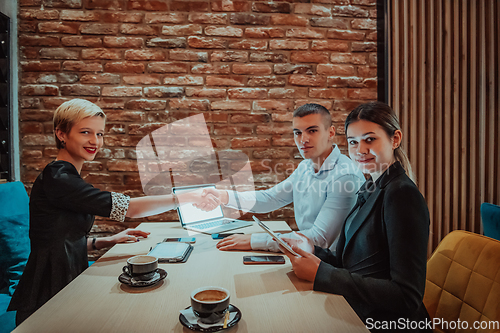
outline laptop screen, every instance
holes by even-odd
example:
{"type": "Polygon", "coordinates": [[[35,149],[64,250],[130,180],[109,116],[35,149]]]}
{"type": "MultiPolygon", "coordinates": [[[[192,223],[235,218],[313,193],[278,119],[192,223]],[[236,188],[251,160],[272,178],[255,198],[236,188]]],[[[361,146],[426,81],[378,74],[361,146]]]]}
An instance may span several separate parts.
{"type": "MultiPolygon", "coordinates": [[[[181,223],[186,224],[194,223],[212,219],[220,218],[224,218],[223,212],[221,206],[219,206],[213,210],[206,212],[199,209],[195,207],[191,203],[187,204],[183,204],[177,209],[181,223]]],[[[179,194],[194,191],[205,188],[215,188],[215,185],[199,185],[197,186],[193,186],[182,188],[178,187],[173,189],[175,194],[179,194]]]]}

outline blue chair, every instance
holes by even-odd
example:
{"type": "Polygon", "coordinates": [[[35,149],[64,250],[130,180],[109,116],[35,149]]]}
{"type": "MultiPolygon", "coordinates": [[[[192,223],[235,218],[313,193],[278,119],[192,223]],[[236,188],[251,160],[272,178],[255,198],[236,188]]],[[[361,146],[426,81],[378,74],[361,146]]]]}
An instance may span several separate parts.
{"type": "Polygon", "coordinates": [[[480,208],[483,227],[484,233],[485,236],[499,240],[500,240],[500,206],[488,203],[482,203],[480,208]]]}
{"type": "Polygon", "coordinates": [[[11,332],[15,327],[15,312],[12,311],[6,312],[8,305],[23,272],[30,252],[29,229],[29,198],[22,182],[12,182],[10,183],[0,184],[0,333],[11,332]]]}

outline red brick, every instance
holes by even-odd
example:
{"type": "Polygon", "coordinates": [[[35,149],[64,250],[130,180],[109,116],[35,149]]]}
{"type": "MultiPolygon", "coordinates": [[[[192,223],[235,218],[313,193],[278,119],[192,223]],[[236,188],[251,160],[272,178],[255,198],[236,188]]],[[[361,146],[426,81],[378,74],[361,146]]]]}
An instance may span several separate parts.
{"type": "Polygon", "coordinates": [[[192,36],[188,38],[188,45],[193,48],[215,49],[226,49],[228,44],[227,40],[216,38],[208,38],[192,36]]]}
{"type": "Polygon", "coordinates": [[[106,23],[141,23],[143,20],[144,14],[140,13],[118,12],[105,12],[102,16],[102,21],[106,23]]]}
{"type": "Polygon", "coordinates": [[[21,98],[19,101],[19,107],[22,109],[39,109],[41,104],[39,98],[21,98]]]}
{"type": "Polygon", "coordinates": [[[214,98],[222,98],[226,97],[226,90],[224,89],[220,89],[200,88],[196,88],[186,87],[186,96],[191,97],[195,97],[199,98],[203,97],[214,98]]]}
{"type": "Polygon", "coordinates": [[[331,6],[325,6],[312,4],[298,3],[300,4],[295,4],[294,14],[295,13],[300,14],[304,14],[318,16],[331,16],[331,6]]]}
{"type": "Polygon", "coordinates": [[[59,37],[51,36],[36,36],[20,35],[18,41],[20,46],[55,46],[59,45],[59,37]]]}
{"type": "Polygon", "coordinates": [[[175,49],[170,51],[169,52],[169,58],[172,60],[188,61],[203,62],[207,62],[208,60],[208,53],[206,52],[198,52],[189,50],[175,49]]]}
{"type": "Polygon", "coordinates": [[[128,126],[129,130],[129,134],[134,135],[147,135],[156,130],[166,125],[165,123],[151,123],[147,124],[131,124],[128,126]]]}
{"type": "Polygon", "coordinates": [[[116,74],[113,74],[106,73],[102,74],[86,74],[81,76],[79,81],[83,84],[118,84],[120,81],[120,76],[116,74]]]}
{"type": "Polygon", "coordinates": [[[99,21],[100,17],[100,13],[96,12],[84,11],[66,10],[62,10],[60,14],[60,18],[61,20],[72,21],[99,21]]]}
{"type": "Polygon", "coordinates": [[[233,37],[242,37],[243,35],[243,29],[230,26],[208,26],[204,28],[205,35],[210,36],[214,36],[233,37]]]}
{"type": "Polygon", "coordinates": [[[28,134],[30,135],[25,135],[22,137],[22,141],[23,145],[30,146],[46,146],[55,145],[55,139],[53,135],[54,134],[28,134]]]}
{"type": "Polygon", "coordinates": [[[248,137],[246,138],[235,138],[231,139],[231,148],[239,148],[258,147],[266,147],[270,146],[270,140],[267,138],[262,138],[248,137]]]}
{"type": "Polygon", "coordinates": [[[26,123],[21,123],[21,133],[26,134],[42,134],[43,132],[43,125],[39,123],[32,122],[28,122],[26,123]]]}
{"type": "Polygon", "coordinates": [[[66,47],[98,47],[102,46],[102,39],[98,37],[90,37],[74,36],[70,36],[68,37],[62,37],[61,40],[61,44],[66,47]]]}
{"type": "Polygon", "coordinates": [[[269,52],[252,52],[249,57],[250,62],[262,62],[283,63],[288,61],[288,60],[286,55],[281,53],[269,52]]]}
{"type": "Polygon", "coordinates": [[[110,121],[129,122],[133,122],[135,123],[144,121],[143,120],[143,112],[137,111],[107,110],[106,112],[107,120],[110,121]]]}
{"type": "Polygon", "coordinates": [[[285,147],[296,147],[295,142],[293,137],[285,138],[278,136],[273,136],[272,139],[272,146],[285,147]]]}
{"type": "Polygon", "coordinates": [[[351,53],[348,54],[344,53],[332,53],[330,57],[330,61],[333,63],[345,63],[359,65],[363,65],[367,64],[366,58],[366,54],[360,53],[353,54],[351,53]]]}
{"type": "Polygon", "coordinates": [[[377,0],[351,0],[351,3],[354,5],[373,6],[375,6],[377,2],[377,0]]]}
{"type": "Polygon", "coordinates": [[[252,152],[252,157],[258,159],[288,159],[292,157],[290,151],[281,149],[276,149],[272,148],[274,149],[257,149],[252,152]]]}
{"type": "Polygon", "coordinates": [[[280,38],[285,37],[285,29],[281,28],[271,27],[251,27],[249,28],[245,28],[244,33],[245,31],[245,36],[249,38],[280,38]]]}
{"type": "Polygon", "coordinates": [[[178,0],[176,1],[172,0],[170,6],[170,10],[173,11],[194,12],[206,12],[210,11],[210,6],[208,2],[202,1],[198,1],[178,0]]]}
{"type": "Polygon", "coordinates": [[[102,65],[99,63],[94,62],[72,61],[64,61],[63,64],[63,70],[70,71],[94,72],[102,72],[103,70],[102,65]]]}
{"type": "Polygon", "coordinates": [[[21,47],[20,50],[21,50],[21,54],[20,59],[26,60],[27,59],[38,59],[39,52],[39,48],[31,47],[21,47]]]}
{"type": "Polygon", "coordinates": [[[313,17],[310,21],[310,25],[314,27],[322,27],[339,29],[343,29],[347,30],[350,29],[349,25],[349,21],[346,19],[339,18],[323,17],[313,17]]]}
{"type": "Polygon", "coordinates": [[[352,29],[364,30],[368,30],[372,29],[375,30],[376,28],[376,20],[370,19],[352,19],[351,21],[351,25],[352,29]]]}
{"type": "Polygon", "coordinates": [[[37,21],[23,21],[19,23],[18,24],[18,32],[21,33],[34,33],[37,31],[37,27],[38,25],[37,21]]]}
{"type": "Polygon", "coordinates": [[[365,36],[364,32],[357,31],[343,30],[329,29],[327,33],[327,38],[333,39],[348,40],[364,40],[365,36]]]}
{"type": "MultiPolygon", "coordinates": [[[[137,162],[136,160],[129,160],[120,159],[116,160],[111,160],[107,161],[106,165],[108,171],[115,171],[132,172],[136,172],[138,171],[137,162]]],[[[112,137],[108,136],[106,137],[105,138],[105,142],[110,142],[112,137]]],[[[117,140],[117,144],[113,144],[119,146],[121,141],[117,140]]],[[[128,146],[134,146],[130,143],[128,143],[128,146]]],[[[106,146],[110,144],[106,143],[106,146]]]]}
{"type": "Polygon", "coordinates": [[[250,8],[248,1],[226,0],[219,0],[215,1],[211,1],[211,7],[212,11],[219,12],[247,12],[251,9],[250,8]]]}
{"type": "Polygon", "coordinates": [[[50,10],[30,9],[23,9],[19,10],[19,19],[26,20],[57,20],[59,17],[59,11],[57,10],[50,10]]]}
{"type": "Polygon", "coordinates": [[[234,14],[230,14],[230,18],[229,20],[231,24],[236,25],[251,25],[268,26],[270,22],[270,17],[266,15],[259,14],[239,13],[232,13],[234,14]]]}
{"type": "Polygon", "coordinates": [[[378,63],[377,58],[377,53],[370,53],[368,56],[368,64],[375,67],[378,63]]]}
{"type": "Polygon", "coordinates": [[[206,79],[206,85],[209,86],[244,86],[245,84],[246,78],[243,76],[232,76],[230,75],[224,76],[220,75],[222,76],[207,76],[206,79]]]}
{"type": "Polygon", "coordinates": [[[161,38],[153,38],[146,41],[147,48],[148,47],[152,47],[173,48],[186,48],[187,42],[186,44],[186,40],[183,36],[179,38],[173,38],[169,39],[161,38]]]}
{"type": "Polygon", "coordinates": [[[21,115],[20,117],[21,121],[32,121],[45,122],[49,122],[53,120],[53,113],[52,111],[40,110],[22,110],[21,115]]]}
{"type": "Polygon", "coordinates": [[[233,67],[233,73],[238,74],[260,75],[264,75],[273,73],[272,72],[272,68],[268,65],[260,64],[234,64],[233,67]]]}
{"type": "Polygon", "coordinates": [[[79,52],[75,50],[71,50],[64,48],[42,48],[40,51],[40,58],[43,59],[50,59],[75,60],[79,58],[79,52]]]}
{"type": "Polygon", "coordinates": [[[166,108],[166,101],[164,100],[154,100],[144,99],[141,99],[137,100],[133,100],[127,101],[124,106],[128,109],[138,109],[147,111],[156,110],[165,110],[166,108]]]}
{"type": "Polygon", "coordinates": [[[361,88],[364,87],[363,79],[354,76],[348,77],[338,77],[330,76],[332,77],[328,77],[327,83],[328,87],[357,87],[361,88]]]}
{"type": "Polygon", "coordinates": [[[270,115],[266,113],[243,113],[237,114],[239,113],[232,113],[230,117],[231,124],[232,123],[264,123],[269,122],[270,118],[270,115]]]}
{"type": "Polygon", "coordinates": [[[185,22],[186,20],[186,14],[182,13],[146,13],[145,18],[145,23],[151,24],[158,23],[165,23],[180,24],[185,22]]]}
{"type": "Polygon", "coordinates": [[[289,84],[293,85],[302,86],[311,86],[316,87],[325,86],[326,84],[326,77],[317,75],[300,75],[296,74],[298,75],[290,75],[288,79],[289,84]]]}
{"type": "Polygon", "coordinates": [[[345,101],[335,101],[332,110],[335,111],[346,111],[350,112],[351,111],[356,107],[362,103],[363,102],[355,101],[347,101],[343,100],[345,101]]]}
{"type": "Polygon", "coordinates": [[[255,50],[267,50],[267,45],[268,45],[267,41],[263,40],[237,40],[235,41],[230,41],[228,47],[231,49],[236,49],[255,50]]]}
{"type": "Polygon", "coordinates": [[[115,87],[103,87],[102,90],[102,96],[115,97],[138,97],[142,96],[142,88],[140,87],[134,87],[119,86],[115,87]]]}
{"type": "Polygon", "coordinates": [[[329,61],[329,56],[328,52],[310,51],[306,52],[301,51],[297,52],[292,52],[291,55],[291,62],[296,63],[320,63],[328,63],[329,61]]]}
{"type": "Polygon", "coordinates": [[[308,88],[271,88],[273,89],[269,89],[269,98],[276,99],[285,99],[306,98],[308,95],[308,88]]]}
{"type": "Polygon", "coordinates": [[[91,23],[90,23],[85,23],[80,26],[80,33],[83,34],[87,34],[108,35],[117,35],[118,33],[118,25],[114,24],[91,23]]]}
{"type": "Polygon", "coordinates": [[[83,60],[96,60],[94,59],[103,60],[118,60],[122,58],[122,51],[105,48],[86,48],[88,49],[83,49],[81,52],[81,56],[83,60]]]}
{"type": "Polygon", "coordinates": [[[351,76],[355,74],[354,66],[350,65],[344,65],[324,64],[318,64],[317,69],[317,74],[327,75],[344,76],[351,76]]]}
{"type": "Polygon", "coordinates": [[[189,24],[187,25],[181,25],[163,26],[162,29],[162,34],[164,35],[179,36],[184,36],[201,35],[203,32],[202,25],[189,24]]]}
{"type": "Polygon", "coordinates": [[[22,161],[27,160],[38,160],[42,158],[43,156],[42,151],[38,150],[33,150],[23,149],[21,156],[22,161]]]}
{"type": "Polygon", "coordinates": [[[172,98],[174,99],[170,99],[169,103],[170,109],[177,110],[181,109],[182,110],[188,110],[207,111],[209,110],[210,104],[208,100],[186,99],[178,99],[172,98]]]}
{"type": "Polygon", "coordinates": [[[260,99],[267,98],[267,91],[266,89],[258,88],[230,88],[232,89],[228,89],[228,97],[231,99],[260,99]]]}
{"type": "Polygon", "coordinates": [[[296,100],[295,103],[295,109],[298,108],[298,107],[308,103],[314,103],[319,104],[330,110],[332,109],[332,101],[328,100],[317,100],[308,99],[304,100],[296,100]]]}
{"type": "Polygon", "coordinates": [[[129,60],[134,61],[134,60],[141,61],[153,60],[154,61],[160,61],[165,60],[165,54],[161,51],[149,50],[142,49],[138,50],[126,50],[124,56],[125,56],[125,60],[129,60]]]}
{"type": "Polygon", "coordinates": [[[179,97],[183,97],[184,95],[184,88],[182,87],[165,87],[161,86],[159,87],[152,87],[144,88],[144,94],[146,97],[153,98],[160,98],[179,97]]]}
{"type": "Polygon", "coordinates": [[[186,76],[182,76],[164,77],[163,82],[163,84],[168,85],[184,86],[191,85],[203,85],[204,80],[203,77],[199,76],[192,76],[188,75],[186,76]]]}
{"type": "Polygon", "coordinates": [[[195,64],[197,65],[193,65],[191,69],[191,73],[196,74],[229,74],[230,72],[230,67],[229,65],[221,64],[195,64]]]}
{"type": "Polygon", "coordinates": [[[291,11],[291,6],[289,3],[281,2],[275,2],[271,1],[269,2],[264,2],[262,3],[258,2],[254,2],[252,5],[252,11],[256,12],[271,13],[290,13],[291,11]]]}
{"type": "Polygon", "coordinates": [[[274,49],[285,50],[307,50],[309,47],[309,41],[287,40],[270,40],[269,43],[269,47],[272,51],[274,49]]]}
{"type": "Polygon", "coordinates": [[[20,95],[24,95],[35,96],[37,95],[52,96],[57,96],[59,93],[59,89],[57,86],[51,85],[26,85],[21,87],[20,95]]]}
{"type": "Polygon", "coordinates": [[[271,17],[270,25],[277,25],[298,26],[304,26],[304,27],[308,25],[308,20],[306,17],[302,16],[293,15],[287,14],[272,14],[271,17]]]}
{"type": "Polygon", "coordinates": [[[349,5],[350,6],[333,6],[332,9],[333,16],[338,16],[351,17],[349,18],[356,17],[368,17],[369,15],[369,11],[363,8],[357,6],[353,6],[349,5]]]}
{"type": "Polygon", "coordinates": [[[45,1],[45,6],[49,7],[62,8],[82,8],[82,0],[53,0],[51,1],[45,1]]]}
{"type": "Polygon", "coordinates": [[[247,85],[250,87],[264,87],[281,86],[285,86],[286,84],[286,78],[284,77],[268,76],[251,76],[248,81],[247,85]]]}
{"type": "Polygon", "coordinates": [[[257,100],[253,102],[253,110],[260,111],[286,111],[293,110],[293,105],[292,101],[285,101],[265,100],[257,100]]]}
{"type": "Polygon", "coordinates": [[[118,175],[102,174],[94,173],[90,173],[83,177],[87,182],[88,182],[92,184],[123,184],[123,180],[122,176],[118,175]]]}
{"type": "Polygon", "coordinates": [[[128,0],[127,7],[128,10],[136,10],[157,11],[168,11],[168,7],[167,0],[146,0],[148,1],[140,0],[128,0]]]}
{"type": "Polygon", "coordinates": [[[367,34],[366,39],[370,41],[377,41],[377,36],[378,32],[376,31],[374,31],[367,34]]]}
{"type": "Polygon", "coordinates": [[[154,35],[158,35],[158,27],[154,26],[146,25],[128,24],[122,24],[120,27],[120,33],[124,34],[133,35],[147,35],[149,36],[154,35]]]}
{"type": "Polygon", "coordinates": [[[143,39],[138,37],[113,37],[108,36],[104,37],[103,42],[105,47],[116,48],[139,48],[143,46],[143,39]]]}
{"type": "Polygon", "coordinates": [[[148,71],[152,73],[187,73],[189,69],[189,64],[184,63],[180,62],[152,62],[148,64],[148,71]]]}
{"type": "Polygon", "coordinates": [[[204,13],[190,13],[188,18],[189,22],[193,23],[204,24],[227,24],[227,14],[204,13]]]}
{"type": "Polygon", "coordinates": [[[56,33],[75,34],[78,32],[79,24],[73,23],[51,22],[44,22],[38,24],[38,28],[39,32],[44,33],[56,33]]]}
{"type": "Polygon", "coordinates": [[[309,97],[315,98],[334,99],[341,99],[345,98],[346,94],[345,89],[333,88],[327,88],[323,89],[311,88],[309,93],[309,97]]]}
{"type": "Polygon", "coordinates": [[[211,104],[211,109],[214,110],[222,110],[229,111],[227,110],[246,111],[250,111],[251,109],[251,102],[245,101],[239,101],[228,100],[224,101],[212,101],[211,104]]]}
{"type": "Polygon", "coordinates": [[[213,51],[211,55],[210,60],[212,62],[247,62],[248,60],[248,53],[244,51],[213,51]]]}
{"type": "MultiPolygon", "coordinates": [[[[60,97],[46,97],[42,98],[44,108],[54,110],[58,107],[63,103],[69,100],[70,100],[70,98],[60,97]]],[[[42,121],[44,121],[44,119],[39,119],[37,120],[42,121]]],[[[49,117],[53,118],[53,115],[49,117]]],[[[45,112],[41,111],[43,115],[43,113],[45,112]]],[[[47,119],[45,119],[45,120],[49,120],[47,119]]]]}
{"type": "Polygon", "coordinates": [[[370,88],[377,88],[377,83],[378,85],[377,78],[368,78],[363,80],[363,87],[370,88]]]}
{"type": "Polygon", "coordinates": [[[161,84],[161,82],[160,77],[151,75],[146,75],[142,74],[144,75],[124,76],[123,77],[123,83],[131,85],[153,85],[151,84],[157,85],[161,84]]]}
{"type": "Polygon", "coordinates": [[[312,50],[316,51],[320,51],[325,50],[330,51],[347,52],[349,49],[349,43],[347,42],[342,41],[322,40],[314,40],[316,41],[312,41],[311,48],[312,50]]]}
{"type": "Polygon", "coordinates": [[[352,53],[353,52],[376,52],[377,50],[377,43],[375,42],[353,42],[351,46],[352,53]]]}
{"type": "Polygon", "coordinates": [[[97,9],[114,10],[118,11],[125,10],[126,8],[126,0],[87,0],[85,8],[88,9],[97,9]]]}
{"type": "Polygon", "coordinates": [[[60,71],[61,66],[60,62],[48,61],[20,61],[21,69],[24,72],[55,72],[60,71]]]}
{"type": "Polygon", "coordinates": [[[144,73],[145,67],[143,63],[127,62],[107,62],[109,63],[105,63],[104,69],[106,72],[119,73],[125,73],[129,74],[134,73],[138,74],[139,73],[144,73]]]}
{"type": "Polygon", "coordinates": [[[61,88],[61,95],[66,96],[100,96],[101,91],[101,87],[100,86],[96,86],[79,84],[72,84],[70,85],[62,85],[61,88]]]}
{"type": "Polygon", "coordinates": [[[274,65],[274,73],[279,75],[290,74],[313,74],[313,66],[311,65],[293,64],[288,63],[284,64],[278,64],[274,65]]]}
{"type": "Polygon", "coordinates": [[[223,135],[247,135],[252,134],[253,130],[252,127],[244,126],[236,126],[228,124],[223,124],[225,125],[214,125],[214,134],[218,136],[223,135]]]}
{"type": "Polygon", "coordinates": [[[375,67],[361,66],[357,66],[358,76],[363,77],[377,77],[377,68],[375,67]]]}
{"type": "Polygon", "coordinates": [[[289,124],[273,124],[273,126],[267,125],[258,125],[256,129],[256,133],[258,134],[265,135],[284,135],[291,134],[292,132],[292,126],[289,124]]]}
{"type": "Polygon", "coordinates": [[[286,37],[291,38],[307,38],[311,39],[316,38],[324,38],[325,36],[325,31],[320,29],[308,28],[291,28],[286,31],[286,37]]]}
{"type": "Polygon", "coordinates": [[[378,97],[377,90],[375,89],[348,89],[347,93],[347,97],[348,99],[361,100],[377,100],[377,95],[378,97]]]}

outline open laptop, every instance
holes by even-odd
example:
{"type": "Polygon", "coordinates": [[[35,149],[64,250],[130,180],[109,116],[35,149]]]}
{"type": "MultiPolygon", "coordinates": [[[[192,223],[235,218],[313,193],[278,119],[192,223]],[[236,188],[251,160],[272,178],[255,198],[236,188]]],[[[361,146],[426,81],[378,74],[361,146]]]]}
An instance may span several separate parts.
{"type": "MultiPolygon", "coordinates": [[[[177,209],[177,210],[182,227],[186,229],[208,234],[219,233],[235,229],[249,226],[253,224],[253,222],[240,220],[229,218],[225,218],[221,206],[219,206],[213,210],[206,212],[199,209],[190,204],[181,204],[177,209]]],[[[215,188],[215,185],[211,184],[179,187],[173,187],[173,193],[178,194],[184,193],[206,188],[215,188]]]]}

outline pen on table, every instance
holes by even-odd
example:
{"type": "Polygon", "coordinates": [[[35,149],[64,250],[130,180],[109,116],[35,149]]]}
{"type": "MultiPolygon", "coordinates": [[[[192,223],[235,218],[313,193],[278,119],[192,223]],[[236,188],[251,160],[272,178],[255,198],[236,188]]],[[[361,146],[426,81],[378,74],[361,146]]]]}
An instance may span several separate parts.
{"type": "Polygon", "coordinates": [[[229,310],[227,310],[225,314],[224,325],[223,323],[223,328],[227,328],[227,324],[229,317],[229,310]]]}

